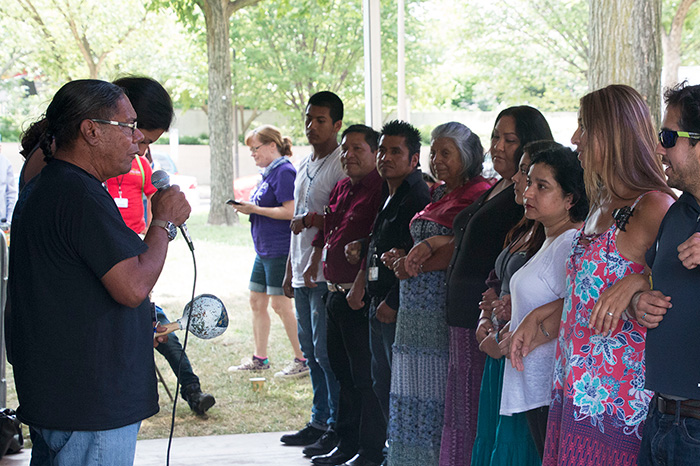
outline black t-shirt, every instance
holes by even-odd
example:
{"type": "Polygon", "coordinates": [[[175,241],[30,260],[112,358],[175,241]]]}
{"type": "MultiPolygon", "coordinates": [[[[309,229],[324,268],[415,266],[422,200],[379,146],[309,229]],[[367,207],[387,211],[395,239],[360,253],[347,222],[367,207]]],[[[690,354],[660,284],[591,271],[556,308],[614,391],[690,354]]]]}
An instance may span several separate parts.
{"type": "Polygon", "coordinates": [[[413,241],[409,229],[409,224],[412,218],[430,202],[430,192],[422,177],[421,170],[416,170],[405,178],[385,208],[384,206],[389,193],[387,183],[383,185],[381,208],[376,217],[370,239],[366,258],[367,282],[367,289],[371,297],[387,298],[387,304],[398,311],[398,281],[393,271],[389,270],[381,261],[381,255],[393,248],[403,249],[407,254],[413,245],[413,241]],[[378,280],[370,280],[369,274],[372,263],[376,264],[378,275],[378,280]],[[391,299],[386,295],[392,290],[391,299]]]}
{"type": "Polygon", "coordinates": [[[20,195],[20,211],[15,213],[10,254],[9,290],[11,309],[6,319],[8,330],[8,358],[12,364],[20,404],[17,415],[28,425],[60,430],[106,430],[128,425],[153,415],[158,411],[157,385],[154,371],[152,317],[147,300],[135,310],[117,303],[102,284],[101,277],[119,262],[145,252],[148,246],[125,225],[114,202],[98,180],[77,166],[54,159],[20,195]]]}
{"type": "Polygon", "coordinates": [[[447,321],[450,326],[472,328],[476,327],[480,311],[478,305],[481,299],[481,293],[486,290],[485,281],[494,267],[495,261],[504,246],[505,237],[510,229],[523,217],[523,207],[515,202],[513,185],[511,185],[486,202],[488,196],[495,186],[490,189],[476,201],[458,214],[453,223],[453,230],[455,238],[455,249],[446,273],[447,291],[447,321]]]}
{"type": "Polygon", "coordinates": [[[646,344],[646,388],[668,395],[696,399],[700,399],[700,268],[688,270],[679,260],[677,247],[700,229],[700,207],[692,195],[684,193],[678,201],[670,207],[661,224],[656,241],[646,255],[646,260],[652,271],[653,288],[670,297],[673,307],[668,310],[658,327],[648,330],[646,344]]]}

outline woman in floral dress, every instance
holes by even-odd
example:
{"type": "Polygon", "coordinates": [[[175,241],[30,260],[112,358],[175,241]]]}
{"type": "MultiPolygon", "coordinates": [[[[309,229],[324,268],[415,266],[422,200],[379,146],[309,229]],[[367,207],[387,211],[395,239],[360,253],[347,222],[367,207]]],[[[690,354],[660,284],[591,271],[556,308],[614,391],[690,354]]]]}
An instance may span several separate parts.
{"type": "Polygon", "coordinates": [[[532,312],[514,333],[511,342],[512,365],[522,367],[520,361],[536,343],[558,335],[551,406],[549,413],[543,465],[636,465],[643,423],[652,394],[644,390],[644,345],[647,329],[628,317],[626,310],[633,294],[644,287],[645,252],[652,245],[664,214],[673,201],[672,193],[665,182],[660,160],[655,154],[655,135],[648,108],[643,99],[634,89],[623,85],[612,85],[584,96],[581,100],[578,128],[572,138],[585,172],[586,187],[591,203],[591,211],[583,226],[574,237],[573,249],[567,263],[567,292],[562,306],[544,306],[532,312]]]}

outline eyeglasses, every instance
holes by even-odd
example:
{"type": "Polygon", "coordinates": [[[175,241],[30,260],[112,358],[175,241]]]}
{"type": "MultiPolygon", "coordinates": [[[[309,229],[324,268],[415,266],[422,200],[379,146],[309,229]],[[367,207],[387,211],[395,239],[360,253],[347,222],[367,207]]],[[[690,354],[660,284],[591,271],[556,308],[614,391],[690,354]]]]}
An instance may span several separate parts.
{"type": "Polygon", "coordinates": [[[264,146],[264,144],[261,144],[256,147],[252,147],[251,149],[251,153],[254,154],[258,151],[260,147],[264,146]]]}
{"type": "Polygon", "coordinates": [[[667,149],[675,146],[678,137],[682,137],[692,139],[700,140],[700,133],[686,132],[680,131],[666,130],[662,130],[658,133],[659,141],[662,147],[667,149]]]}
{"type": "Polygon", "coordinates": [[[89,119],[92,121],[97,123],[113,125],[114,126],[119,126],[129,128],[131,129],[131,135],[133,136],[134,133],[137,128],[137,120],[132,123],[127,123],[110,120],[94,119],[89,119]]]}

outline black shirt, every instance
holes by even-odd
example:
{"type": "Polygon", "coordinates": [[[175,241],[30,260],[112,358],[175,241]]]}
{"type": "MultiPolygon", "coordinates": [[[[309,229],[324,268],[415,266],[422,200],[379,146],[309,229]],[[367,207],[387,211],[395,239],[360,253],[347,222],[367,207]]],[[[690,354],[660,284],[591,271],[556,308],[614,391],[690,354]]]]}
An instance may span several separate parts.
{"type": "Polygon", "coordinates": [[[9,289],[11,312],[6,318],[8,329],[8,358],[12,364],[19,401],[18,415],[23,422],[33,426],[61,430],[107,430],[132,424],[155,414],[159,409],[153,354],[152,314],[146,301],[135,309],[116,303],[100,280],[117,263],[145,252],[148,247],[124,222],[115,203],[97,179],[75,165],[53,159],[21,194],[20,209],[15,212],[10,256],[9,289]]]}
{"type": "Polygon", "coordinates": [[[476,327],[480,310],[478,306],[482,296],[481,293],[486,290],[485,281],[494,266],[496,258],[503,248],[506,235],[510,230],[523,216],[523,207],[517,204],[514,197],[514,186],[511,185],[486,202],[488,196],[496,185],[484,193],[480,198],[457,215],[453,223],[453,230],[455,238],[455,249],[446,273],[447,293],[447,321],[450,326],[472,328],[476,327]]]}
{"type": "Polygon", "coordinates": [[[423,180],[421,171],[417,169],[407,176],[386,205],[389,193],[388,184],[384,183],[382,189],[381,206],[387,205],[380,210],[375,220],[370,239],[366,258],[367,282],[367,291],[370,296],[385,299],[392,309],[398,310],[399,296],[398,281],[393,272],[384,266],[380,259],[383,253],[393,248],[404,249],[407,253],[414,244],[409,229],[409,224],[412,218],[430,202],[430,193],[426,184],[423,180]],[[370,268],[375,264],[378,268],[378,280],[370,280],[370,268]]]}
{"type": "Polygon", "coordinates": [[[655,243],[646,254],[646,260],[652,271],[653,288],[670,297],[673,307],[668,310],[658,327],[648,330],[646,344],[646,388],[663,394],[700,400],[700,268],[689,270],[683,266],[678,257],[677,247],[700,229],[700,207],[694,197],[687,193],[683,193],[679,200],[670,207],[661,224],[655,243]]]}

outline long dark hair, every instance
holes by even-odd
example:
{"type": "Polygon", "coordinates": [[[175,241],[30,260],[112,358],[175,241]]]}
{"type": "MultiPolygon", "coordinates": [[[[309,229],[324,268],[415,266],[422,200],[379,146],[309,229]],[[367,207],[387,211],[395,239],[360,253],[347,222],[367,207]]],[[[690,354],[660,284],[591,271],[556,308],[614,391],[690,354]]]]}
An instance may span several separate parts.
{"type": "Polygon", "coordinates": [[[119,100],[124,94],[120,87],[105,81],[89,79],[72,81],[62,86],[54,96],[45,113],[46,127],[40,142],[40,146],[47,160],[53,157],[51,146],[53,141],[57,150],[71,147],[79,135],[81,122],[87,119],[109,119],[116,113],[119,100]]]}

